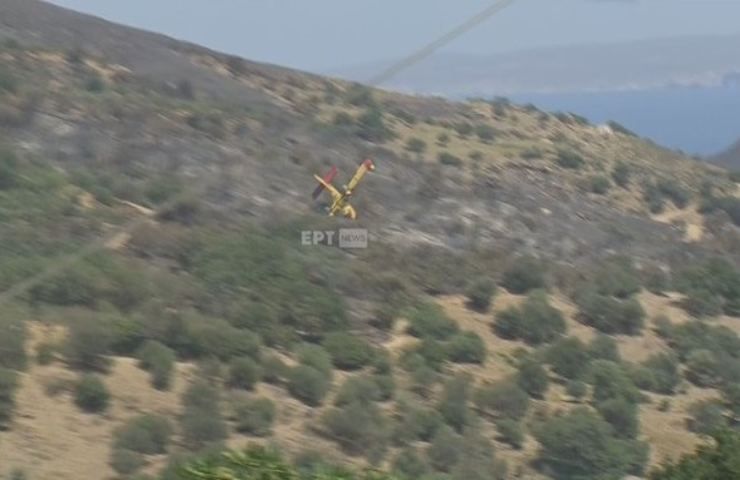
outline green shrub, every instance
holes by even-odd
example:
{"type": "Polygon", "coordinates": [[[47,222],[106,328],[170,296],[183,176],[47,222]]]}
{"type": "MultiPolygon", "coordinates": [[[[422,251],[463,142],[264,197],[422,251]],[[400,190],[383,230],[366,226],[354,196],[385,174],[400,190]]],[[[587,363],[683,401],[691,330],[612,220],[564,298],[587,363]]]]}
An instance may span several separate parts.
{"type": "Polygon", "coordinates": [[[367,375],[349,377],[342,385],[339,390],[335,399],[335,406],[343,406],[354,403],[372,403],[380,400],[382,396],[378,385],[374,377],[367,375]]]}
{"type": "Polygon", "coordinates": [[[708,400],[695,403],[691,406],[689,412],[691,417],[688,423],[690,430],[693,432],[705,435],[711,435],[718,432],[727,427],[728,422],[725,416],[723,405],[718,400],[708,400]]]}
{"type": "Polygon", "coordinates": [[[586,383],[579,380],[570,380],[566,385],[566,391],[573,399],[579,400],[586,396],[588,392],[588,387],[586,383]]]}
{"type": "Polygon", "coordinates": [[[588,187],[590,192],[596,194],[603,195],[607,193],[611,187],[609,179],[604,176],[600,175],[595,175],[590,177],[588,183],[588,187]]]}
{"type": "Polygon", "coordinates": [[[85,316],[77,319],[71,323],[64,350],[66,359],[68,364],[74,368],[85,370],[92,370],[103,371],[107,369],[110,363],[109,355],[112,336],[110,329],[101,319],[85,316]]]}
{"type": "Polygon", "coordinates": [[[566,379],[579,379],[584,375],[588,368],[591,357],[587,348],[580,340],[574,337],[568,337],[558,341],[548,348],[546,354],[546,358],[555,373],[566,379]]]}
{"type": "Polygon", "coordinates": [[[412,137],[407,141],[406,145],[406,149],[411,152],[418,154],[422,154],[426,151],[427,147],[426,142],[416,137],[412,137]]]}
{"type": "Polygon", "coordinates": [[[447,424],[454,428],[457,432],[462,432],[468,422],[470,421],[471,415],[468,405],[470,385],[470,378],[464,375],[457,375],[447,382],[444,387],[441,398],[436,408],[441,414],[447,424]]]}
{"type": "Polygon", "coordinates": [[[469,307],[481,313],[488,311],[493,297],[496,291],[496,287],[494,282],[488,278],[483,277],[476,280],[469,285],[466,292],[469,307]]]}
{"type": "Polygon", "coordinates": [[[683,456],[676,464],[667,464],[652,472],[650,480],[709,480],[731,478],[740,478],[740,469],[738,465],[738,452],[740,452],[740,434],[731,430],[725,430],[714,435],[713,441],[706,445],[699,446],[694,454],[683,456]]]}
{"type": "Polygon", "coordinates": [[[253,390],[255,385],[261,380],[261,373],[259,365],[250,357],[240,357],[232,359],[229,365],[228,385],[232,387],[247,390],[253,390]]]}
{"type": "Polygon", "coordinates": [[[355,122],[354,118],[347,112],[337,112],[333,119],[333,124],[335,125],[344,127],[349,126],[354,126],[355,122]]]}
{"type": "Polygon", "coordinates": [[[647,390],[662,394],[673,394],[681,380],[681,376],[679,368],[679,362],[675,355],[668,353],[658,353],[650,356],[646,361],[642,363],[642,367],[650,373],[649,385],[637,385],[647,390]]]}
{"type": "Polygon", "coordinates": [[[507,444],[518,450],[522,448],[524,440],[524,432],[521,423],[516,420],[508,418],[503,418],[496,421],[496,428],[502,441],[507,444]]]}
{"type": "Polygon", "coordinates": [[[498,415],[502,417],[518,420],[525,416],[530,402],[529,395],[514,381],[505,380],[495,384],[485,385],[481,387],[475,392],[474,399],[475,405],[484,412],[490,415],[498,415]]]}
{"type": "Polygon", "coordinates": [[[383,113],[378,107],[372,106],[367,109],[357,120],[357,135],[364,140],[376,143],[383,143],[391,139],[395,136],[394,132],[387,126],[383,113]]]}
{"type": "Polygon", "coordinates": [[[401,417],[398,421],[394,438],[400,440],[404,439],[408,441],[418,440],[426,442],[429,442],[440,428],[444,425],[444,420],[441,414],[437,411],[429,408],[418,407],[414,407],[401,408],[401,417]]]}
{"type": "Polygon", "coordinates": [[[190,320],[187,327],[188,335],[192,338],[195,357],[216,357],[223,361],[240,356],[247,356],[258,358],[262,340],[258,336],[251,332],[235,328],[224,320],[195,318],[190,320]]]}
{"type": "Polygon", "coordinates": [[[581,319],[587,324],[606,334],[620,334],[635,335],[639,334],[644,326],[645,312],[638,300],[634,299],[621,300],[597,294],[590,294],[579,301],[581,319]]]}
{"type": "Polygon", "coordinates": [[[333,408],[325,413],[321,419],[321,423],[330,439],[335,441],[347,452],[351,454],[360,454],[370,457],[381,456],[388,443],[388,430],[385,419],[379,409],[372,404],[351,404],[343,408],[333,408]]]}
{"type": "Polygon", "coordinates": [[[0,367],[0,431],[8,429],[14,413],[16,406],[15,394],[18,386],[17,374],[13,371],[5,368],[0,367]]]}
{"type": "Polygon", "coordinates": [[[486,348],[484,343],[480,336],[473,332],[464,332],[455,335],[450,340],[447,346],[447,356],[450,361],[457,363],[481,364],[485,361],[486,355],[486,348]]]}
{"type": "Polygon", "coordinates": [[[423,338],[427,337],[437,339],[444,340],[449,338],[459,331],[456,323],[446,315],[440,307],[432,303],[426,303],[419,306],[412,311],[409,316],[409,333],[417,337],[423,338]]]}
{"type": "Polygon", "coordinates": [[[84,411],[90,413],[100,413],[104,411],[109,407],[111,396],[106,386],[97,376],[90,374],[84,374],[77,383],[75,390],[75,402],[78,407],[84,411]]]}
{"type": "Polygon", "coordinates": [[[443,146],[443,147],[448,145],[450,140],[450,136],[446,133],[439,133],[437,137],[437,141],[438,145],[443,146]]]}
{"type": "Polygon", "coordinates": [[[8,93],[13,94],[17,92],[19,84],[18,80],[4,67],[0,67],[0,94],[4,93],[8,93]]]}
{"type": "Polygon", "coordinates": [[[464,121],[462,122],[455,123],[453,127],[458,134],[461,138],[465,138],[472,134],[474,130],[473,126],[469,123],[464,121]]]}
{"type": "Polygon", "coordinates": [[[298,360],[301,365],[308,366],[313,368],[330,378],[332,376],[333,366],[330,354],[321,345],[307,344],[303,344],[297,351],[298,360]]]}
{"type": "Polygon", "coordinates": [[[657,189],[674,204],[677,208],[682,209],[686,207],[691,199],[691,195],[689,191],[680,185],[673,179],[660,179],[656,185],[657,189]]]}
{"type": "Polygon", "coordinates": [[[612,179],[619,187],[624,188],[628,188],[630,181],[632,172],[630,167],[626,163],[618,162],[612,171],[612,179]]]}
{"type": "Polygon", "coordinates": [[[641,475],[649,455],[649,448],[647,444],[630,440],[615,438],[610,424],[584,407],[579,407],[565,415],[554,417],[536,429],[534,433],[541,446],[539,461],[546,466],[555,478],[622,478],[629,474],[641,475]]]}
{"type": "Polygon", "coordinates": [[[197,380],[190,384],[183,394],[182,400],[184,411],[181,417],[181,428],[184,442],[187,447],[193,450],[199,450],[209,445],[216,444],[226,439],[228,434],[227,427],[222,414],[220,404],[221,400],[218,388],[202,380],[197,380]]]}
{"type": "Polygon", "coordinates": [[[557,164],[563,168],[572,169],[579,169],[584,166],[585,162],[582,156],[575,152],[566,150],[560,150],[557,155],[556,160],[557,164]]]}
{"type": "Polygon", "coordinates": [[[513,307],[498,314],[493,327],[497,335],[507,339],[520,339],[530,344],[536,345],[553,340],[564,333],[567,327],[564,319],[560,311],[550,305],[546,292],[542,291],[536,291],[529,294],[520,308],[513,307]]]}
{"type": "Polygon", "coordinates": [[[301,365],[290,370],[288,377],[288,391],[295,397],[310,406],[319,406],[328,392],[331,385],[331,381],[326,374],[313,367],[305,365],[301,365]]]}
{"type": "Polygon", "coordinates": [[[664,211],[665,205],[664,196],[654,183],[646,183],[643,188],[643,198],[647,205],[650,212],[654,214],[658,214],[664,211]]]}
{"type": "Polygon", "coordinates": [[[600,402],[595,406],[601,415],[613,428],[617,436],[628,438],[636,438],[639,432],[639,417],[638,408],[635,403],[628,401],[623,398],[614,398],[600,402]]]}
{"type": "Polygon", "coordinates": [[[139,363],[140,367],[150,372],[152,385],[159,390],[166,390],[170,387],[176,359],[174,351],[157,341],[149,340],[142,347],[138,353],[139,363]]]}
{"type": "Polygon", "coordinates": [[[519,366],[516,378],[519,386],[531,396],[535,398],[543,398],[549,387],[549,377],[547,372],[543,366],[533,358],[526,358],[519,366]]]}
{"type": "Polygon", "coordinates": [[[36,348],[36,360],[39,365],[45,366],[50,364],[54,362],[57,352],[58,348],[56,344],[47,342],[43,342],[38,344],[36,348]]]}
{"type": "Polygon", "coordinates": [[[490,143],[495,139],[496,133],[495,129],[489,125],[482,124],[477,126],[475,130],[476,130],[476,134],[481,141],[485,143],[490,143]]]}
{"type": "Polygon", "coordinates": [[[429,467],[425,460],[414,447],[409,447],[402,450],[395,458],[392,465],[392,471],[403,478],[416,479],[425,478],[425,476],[429,471],[429,467]]]}
{"type": "Polygon", "coordinates": [[[268,398],[256,398],[240,401],[235,407],[236,427],[237,431],[258,436],[267,436],[271,434],[272,426],[276,417],[276,408],[274,403],[268,398]]]}
{"type": "Polygon", "coordinates": [[[589,373],[589,380],[593,386],[593,397],[596,402],[602,402],[615,399],[623,399],[631,403],[637,403],[643,398],[639,390],[635,385],[622,366],[613,362],[602,360],[596,360],[592,362],[589,373]]]}
{"type": "Polygon", "coordinates": [[[632,259],[624,256],[612,256],[601,263],[595,270],[590,279],[593,288],[598,294],[623,299],[627,299],[640,291],[641,287],[640,276],[635,267],[632,259]]]}
{"type": "Polygon", "coordinates": [[[435,470],[443,472],[449,472],[457,463],[461,455],[461,446],[459,437],[449,426],[444,426],[437,431],[427,449],[427,455],[431,465],[435,470]]]}
{"type": "Polygon", "coordinates": [[[122,449],[114,448],[111,453],[109,464],[117,474],[126,476],[134,474],[144,466],[146,462],[142,454],[134,451],[122,449]]]}
{"type": "Polygon", "coordinates": [[[101,93],[106,89],[106,85],[104,80],[98,75],[92,75],[85,81],[85,88],[88,92],[95,93],[101,93]]]}
{"type": "Polygon", "coordinates": [[[688,356],[686,362],[686,370],[685,374],[687,379],[699,387],[711,387],[717,385],[721,380],[721,375],[720,371],[722,368],[721,363],[715,353],[709,350],[694,350],[688,356]]]}
{"type": "Polygon", "coordinates": [[[366,86],[359,84],[353,84],[347,91],[345,97],[345,101],[351,105],[361,107],[367,107],[375,105],[375,102],[372,90],[366,86]]]}
{"type": "Polygon", "coordinates": [[[114,449],[131,451],[147,455],[161,454],[166,453],[172,433],[172,426],[167,418],[157,415],[147,414],[130,419],[122,426],[117,428],[114,432],[114,449]]]}
{"type": "Polygon", "coordinates": [[[358,336],[347,333],[339,332],[331,333],[323,340],[323,345],[331,357],[333,364],[338,368],[345,370],[357,370],[369,364],[374,355],[374,348],[367,342],[358,336]]]}
{"type": "Polygon", "coordinates": [[[594,359],[608,360],[617,363],[621,363],[621,357],[617,342],[611,337],[605,334],[598,333],[591,341],[588,347],[589,356],[594,359]]]}
{"type": "Polygon", "coordinates": [[[543,264],[536,258],[529,256],[523,256],[516,259],[503,274],[502,285],[510,292],[514,294],[523,294],[532,290],[545,288],[545,270],[543,264]]]}
{"type": "Polygon", "coordinates": [[[262,380],[268,383],[275,384],[281,383],[287,376],[290,369],[278,356],[271,354],[264,355],[261,360],[261,364],[262,380]]]}
{"type": "Polygon", "coordinates": [[[25,322],[19,318],[15,318],[16,314],[14,312],[7,311],[0,313],[0,368],[5,368],[17,370],[23,370],[27,365],[27,356],[25,347],[28,335],[25,322]]]}
{"type": "Polygon", "coordinates": [[[448,152],[440,152],[438,156],[438,161],[443,165],[457,167],[461,166],[463,162],[460,158],[448,152]]]}

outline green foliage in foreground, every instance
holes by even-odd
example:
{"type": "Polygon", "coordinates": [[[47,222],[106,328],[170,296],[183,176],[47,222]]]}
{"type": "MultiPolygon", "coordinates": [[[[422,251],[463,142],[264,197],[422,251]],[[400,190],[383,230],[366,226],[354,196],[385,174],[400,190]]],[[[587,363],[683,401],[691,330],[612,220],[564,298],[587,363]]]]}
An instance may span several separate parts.
{"type": "Polygon", "coordinates": [[[740,478],[740,432],[725,431],[715,435],[715,444],[702,446],[693,454],[684,456],[680,461],[674,464],[665,466],[653,472],[649,479],[654,480],[724,480],[740,478]]]}
{"type": "MultiPolygon", "coordinates": [[[[277,453],[261,447],[252,446],[243,452],[227,451],[211,455],[188,464],[178,471],[172,478],[178,480],[296,480],[303,478],[296,467],[288,463],[277,453]]],[[[378,471],[353,472],[347,470],[331,469],[326,469],[317,473],[312,477],[318,480],[393,480],[397,478],[378,471]]]]}

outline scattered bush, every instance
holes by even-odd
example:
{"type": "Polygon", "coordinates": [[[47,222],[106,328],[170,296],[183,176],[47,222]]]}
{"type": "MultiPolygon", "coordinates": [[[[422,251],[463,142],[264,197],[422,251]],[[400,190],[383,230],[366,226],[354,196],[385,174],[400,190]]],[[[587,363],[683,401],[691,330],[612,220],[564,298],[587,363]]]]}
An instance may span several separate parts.
{"type": "Polygon", "coordinates": [[[620,334],[635,335],[639,334],[644,326],[645,312],[637,299],[620,300],[597,294],[589,294],[579,301],[581,319],[585,323],[606,334],[620,334]]]}
{"type": "Polygon", "coordinates": [[[323,342],[324,347],[331,357],[334,366],[343,370],[357,370],[369,364],[374,356],[374,349],[370,344],[360,337],[348,333],[338,332],[327,335],[323,342]]]}
{"type": "Polygon", "coordinates": [[[621,363],[621,357],[617,343],[611,336],[600,333],[593,338],[588,347],[589,356],[594,359],[608,360],[617,363],[621,363]]]}
{"type": "Polygon", "coordinates": [[[566,391],[573,399],[579,400],[586,396],[588,392],[588,387],[586,383],[579,380],[570,380],[566,385],[566,391]]]}
{"type": "Polygon", "coordinates": [[[503,418],[496,421],[496,428],[502,441],[507,444],[518,450],[522,448],[524,440],[524,433],[521,422],[508,418],[503,418]]]}
{"type": "Polygon", "coordinates": [[[103,371],[108,368],[110,361],[108,357],[112,338],[111,331],[105,323],[99,319],[87,316],[76,319],[71,325],[64,349],[66,359],[70,366],[78,369],[103,371]]]}
{"type": "Polygon", "coordinates": [[[623,398],[616,398],[608,400],[602,401],[595,406],[601,415],[613,428],[617,436],[625,438],[636,438],[639,432],[639,417],[638,408],[635,403],[628,401],[623,398]]]}
{"type": "Polygon", "coordinates": [[[567,379],[580,379],[584,375],[588,368],[591,357],[587,348],[580,340],[574,337],[569,337],[560,340],[553,344],[546,352],[546,358],[555,373],[567,379]]]}
{"type": "Polygon", "coordinates": [[[88,92],[95,93],[101,93],[106,89],[106,85],[104,80],[98,75],[92,75],[85,81],[85,88],[88,92]]]}
{"type": "Polygon", "coordinates": [[[326,412],[321,419],[321,423],[330,439],[334,440],[347,452],[351,454],[361,454],[371,458],[381,456],[387,446],[388,438],[388,432],[386,422],[379,409],[372,404],[351,404],[343,408],[334,408],[326,412]]]}
{"type": "Polygon", "coordinates": [[[17,92],[19,83],[17,79],[4,67],[0,67],[0,94],[7,93],[13,94],[17,92]]]}
{"type": "Polygon", "coordinates": [[[399,439],[414,440],[429,442],[440,428],[444,425],[444,420],[439,412],[432,409],[411,407],[402,412],[402,416],[398,421],[395,438],[399,439]]]}
{"type": "Polygon", "coordinates": [[[464,332],[455,335],[450,340],[447,346],[447,356],[450,361],[457,363],[481,364],[485,361],[486,355],[486,348],[484,343],[480,336],[473,332],[464,332]]]}
{"type": "Polygon", "coordinates": [[[412,137],[407,141],[406,145],[406,149],[411,152],[417,154],[422,154],[426,151],[427,147],[426,142],[416,137],[412,137]]]}
{"type": "Polygon", "coordinates": [[[461,446],[459,437],[449,426],[444,426],[436,432],[427,451],[427,457],[429,458],[431,466],[437,471],[448,472],[457,464],[461,454],[461,446]]]}
{"type": "Polygon", "coordinates": [[[114,432],[114,449],[136,452],[147,455],[163,454],[167,452],[168,447],[172,433],[172,427],[169,421],[165,417],[148,414],[139,416],[127,421],[123,426],[117,428],[114,432]]]}
{"type": "Polygon", "coordinates": [[[715,400],[710,400],[695,403],[691,406],[689,412],[691,417],[688,423],[691,431],[697,433],[705,435],[711,435],[717,433],[727,427],[728,422],[725,416],[724,408],[720,402],[715,400]]]}
{"type": "Polygon", "coordinates": [[[657,182],[656,186],[660,193],[669,199],[677,208],[682,209],[687,206],[691,198],[690,192],[680,185],[673,179],[662,179],[657,182]]]}
{"type": "Polygon", "coordinates": [[[532,290],[545,288],[545,270],[543,264],[536,258],[529,256],[523,256],[516,259],[503,274],[502,285],[510,292],[514,294],[523,294],[532,290]]]}
{"type": "Polygon", "coordinates": [[[496,287],[494,282],[488,278],[479,278],[470,284],[467,289],[466,292],[469,307],[481,313],[488,311],[493,297],[496,291],[496,287]]]}
{"type": "Polygon", "coordinates": [[[490,143],[495,139],[496,131],[492,126],[483,124],[476,127],[476,134],[481,141],[485,143],[490,143]]]}
{"type": "Polygon", "coordinates": [[[669,395],[674,393],[675,389],[681,381],[681,377],[678,360],[675,355],[668,353],[658,353],[651,356],[640,366],[646,371],[646,375],[642,375],[642,381],[635,381],[639,388],[657,393],[669,395]]]}
{"type": "Polygon", "coordinates": [[[612,171],[612,179],[619,187],[624,188],[628,188],[630,181],[632,172],[630,167],[626,163],[618,162],[612,171]]]}
{"type": "Polygon", "coordinates": [[[261,365],[262,379],[266,382],[273,384],[278,384],[286,378],[289,372],[289,367],[277,356],[272,354],[264,355],[261,361],[261,365]]]}
{"type": "Polygon", "coordinates": [[[565,415],[552,418],[534,431],[535,435],[541,446],[540,460],[556,478],[622,478],[628,475],[641,475],[650,453],[648,445],[638,441],[615,438],[611,426],[601,418],[584,407],[579,407],[565,415]]]}
{"type": "Polygon", "coordinates": [[[595,194],[602,195],[606,194],[610,190],[611,186],[609,179],[601,175],[595,175],[590,177],[588,183],[588,187],[590,192],[595,194]]]}
{"type": "Polygon", "coordinates": [[[311,366],[301,365],[290,370],[288,377],[288,391],[295,397],[310,406],[317,406],[321,404],[329,389],[331,384],[330,380],[326,374],[311,366]]]}
{"type": "Polygon", "coordinates": [[[686,363],[686,378],[699,387],[711,387],[717,385],[721,380],[721,364],[717,356],[711,350],[694,350],[688,355],[686,363]]]}
{"type": "Polygon", "coordinates": [[[90,413],[100,413],[106,410],[110,403],[111,396],[106,386],[96,375],[88,374],[84,374],[77,383],[75,390],[75,402],[78,407],[84,411],[90,413]]]}
{"type": "Polygon", "coordinates": [[[353,106],[364,107],[374,106],[375,102],[372,90],[364,85],[358,84],[354,84],[347,90],[345,98],[346,102],[353,106]]]}
{"type": "Polygon", "coordinates": [[[471,413],[468,406],[470,383],[470,378],[465,375],[457,375],[446,383],[439,403],[437,409],[441,414],[447,424],[460,433],[469,421],[471,413]]]}
{"type": "Polygon", "coordinates": [[[184,443],[192,450],[199,450],[207,446],[223,441],[228,436],[227,427],[221,412],[220,401],[220,396],[218,388],[202,380],[197,380],[186,389],[183,394],[182,401],[184,408],[184,412],[181,418],[181,426],[184,443]]]}
{"type": "Polygon", "coordinates": [[[414,447],[409,447],[402,450],[395,458],[392,465],[392,471],[402,476],[402,478],[416,479],[425,478],[425,475],[429,472],[429,467],[425,460],[414,447]]]}
{"type": "Polygon", "coordinates": [[[449,144],[450,138],[448,134],[446,133],[439,133],[437,137],[437,142],[439,146],[446,146],[449,144]]]}
{"type": "Polygon", "coordinates": [[[261,373],[259,365],[250,357],[233,358],[229,365],[229,374],[228,383],[230,387],[248,390],[253,390],[255,385],[261,380],[261,373]]]}
{"type": "Polygon", "coordinates": [[[304,344],[297,350],[298,360],[301,365],[311,367],[325,375],[327,378],[331,378],[333,370],[333,366],[330,354],[321,345],[308,344],[304,344]]]}
{"type": "Polygon", "coordinates": [[[446,315],[440,307],[432,303],[424,303],[413,310],[409,316],[409,333],[417,337],[444,340],[448,339],[459,331],[456,323],[446,315]]]}
{"type": "Polygon", "coordinates": [[[395,134],[387,125],[382,111],[377,107],[371,107],[357,119],[357,135],[364,140],[376,143],[383,143],[393,138],[395,134]]]}
{"type": "Polygon", "coordinates": [[[496,334],[506,339],[521,339],[529,344],[536,345],[554,340],[554,339],[566,332],[566,323],[560,311],[550,305],[546,293],[542,291],[535,291],[529,295],[520,308],[512,307],[497,314],[493,327],[496,334]]]}
{"type": "Polygon", "coordinates": [[[635,385],[622,366],[613,362],[602,360],[596,360],[592,362],[589,373],[589,380],[593,386],[593,398],[597,403],[615,399],[623,399],[631,403],[637,403],[643,398],[639,390],[635,385]]]}
{"type": "Polygon", "coordinates": [[[579,169],[584,166],[585,162],[582,156],[575,152],[566,150],[560,150],[557,155],[556,160],[557,164],[563,168],[570,169],[579,169]]]}
{"type": "Polygon", "coordinates": [[[112,450],[109,463],[115,472],[121,475],[132,475],[141,469],[146,463],[143,455],[137,452],[129,450],[115,448],[112,450]]]}
{"type": "Polygon", "coordinates": [[[27,338],[27,331],[25,322],[19,318],[15,318],[15,314],[6,311],[0,314],[0,368],[6,368],[16,370],[23,370],[27,365],[27,356],[25,346],[27,338]]]}
{"type": "Polygon", "coordinates": [[[516,379],[519,386],[531,396],[535,398],[542,398],[547,391],[549,386],[549,379],[548,374],[544,367],[533,358],[527,358],[520,364],[516,379]]]}
{"type": "Polygon", "coordinates": [[[516,382],[507,380],[490,385],[484,385],[477,390],[474,396],[475,405],[484,412],[490,415],[498,415],[502,417],[518,420],[522,418],[526,414],[530,401],[529,396],[516,382]]]}
{"type": "Polygon", "coordinates": [[[173,350],[162,344],[156,341],[148,340],[138,352],[139,363],[140,367],[150,372],[152,385],[159,390],[167,390],[170,386],[176,358],[173,350]]]}
{"type": "Polygon", "coordinates": [[[463,162],[460,158],[448,152],[440,152],[438,156],[438,161],[443,165],[457,167],[461,166],[463,162]]]}
{"type": "Polygon", "coordinates": [[[8,429],[16,407],[15,394],[18,384],[17,375],[14,371],[1,367],[0,368],[0,431],[8,429]]]}
{"type": "Polygon", "coordinates": [[[276,408],[274,403],[268,398],[256,398],[240,401],[235,407],[236,427],[237,431],[258,436],[267,436],[271,434],[271,430],[276,416],[276,408]]]}
{"type": "Polygon", "coordinates": [[[343,406],[354,403],[370,403],[378,401],[383,397],[375,378],[369,375],[361,375],[348,378],[342,385],[339,390],[335,399],[335,406],[343,406]]]}

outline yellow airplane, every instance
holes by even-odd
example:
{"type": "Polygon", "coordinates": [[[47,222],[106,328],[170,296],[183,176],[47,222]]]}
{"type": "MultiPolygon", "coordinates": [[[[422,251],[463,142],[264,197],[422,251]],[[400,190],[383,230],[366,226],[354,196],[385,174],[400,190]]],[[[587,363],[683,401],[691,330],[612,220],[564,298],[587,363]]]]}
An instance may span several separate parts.
{"type": "Polygon", "coordinates": [[[337,174],[337,168],[333,166],[330,171],[324,178],[314,175],[319,184],[312,196],[315,201],[325,189],[331,194],[332,199],[332,203],[328,210],[329,216],[334,216],[340,214],[347,218],[354,220],[358,217],[355,209],[348,203],[355,189],[367,173],[375,170],[375,165],[372,160],[367,159],[362,163],[353,177],[347,185],[343,186],[341,191],[334,187],[332,183],[337,174]]]}

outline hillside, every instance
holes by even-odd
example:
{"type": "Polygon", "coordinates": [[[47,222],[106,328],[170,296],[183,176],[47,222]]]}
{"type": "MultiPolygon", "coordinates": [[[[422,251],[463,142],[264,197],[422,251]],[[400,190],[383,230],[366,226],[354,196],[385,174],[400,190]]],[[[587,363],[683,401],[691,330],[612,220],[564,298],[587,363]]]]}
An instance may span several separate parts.
{"type": "Polygon", "coordinates": [[[740,376],[740,287],[737,185],[727,172],[642,140],[617,124],[595,126],[570,113],[550,114],[503,100],[458,103],[432,98],[409,96],[248,61],[29,0],[8,0],[0,6],[0,293],[104,237],[103,248],[15,297],[0,297],[0,475],[36,479],[184,477],[178,466],[205,452],[252,442],[278,447],[307,479],[334,466],[374,467],[405,478],[622,478],[692,451],[713,427],[737,423],[740,376]],[[327,217],[310,200],[314,174],[338,165],[343,181],[366,155],[377,163],[353,201],[361,217],[357,223],[327,217]],[[352,251],[300,244],[303,230],[369,229],[369,249],[352,251]]]}
{"type": "Polygon", "coordinates": [[[710,158],[710,161],[715,164],[722,166],[730,170],[737,170],[740,165],[740,140],[723,152],[710,158]]]}

